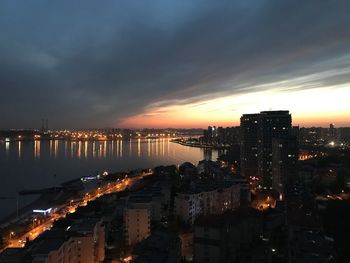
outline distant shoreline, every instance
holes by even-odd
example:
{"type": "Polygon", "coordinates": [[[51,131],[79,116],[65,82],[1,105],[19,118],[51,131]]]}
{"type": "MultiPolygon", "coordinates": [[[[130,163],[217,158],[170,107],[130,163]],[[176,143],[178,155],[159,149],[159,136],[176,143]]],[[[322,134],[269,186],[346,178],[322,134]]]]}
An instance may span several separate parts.
{"type": "Polygon", "coordinates": [[[232,146],[228,145],[220,145],[222,146],[216,145],[205,145],[198,143],[191,142],[187,140],[184,141],[180,139],[175,139],[171,140],[171,142],[179,144],[185,146],[198,148],[209,149],[221,150],[230,148],[232,146]]]}

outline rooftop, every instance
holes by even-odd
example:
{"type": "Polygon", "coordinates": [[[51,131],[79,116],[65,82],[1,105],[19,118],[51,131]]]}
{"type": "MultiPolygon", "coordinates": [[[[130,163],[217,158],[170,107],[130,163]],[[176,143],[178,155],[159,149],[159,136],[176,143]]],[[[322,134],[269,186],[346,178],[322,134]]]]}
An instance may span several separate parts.
{"type": "Polygon", "coordinates": [[[26,253],[26,250],[23,248],[6,248],[0,255],[0,263],[20,263],[24,262],[21,260],[25,257],[26,253]]]}
{"type": "Polygon", "coordinates": [[[233,211],[228,211],[223,214],[219,215],[212,215],[202,216],[198,218],[195,222],[195,226],[203,226],[220,227],[226,225],[234,225],[242,221],[242,220],[246,220],[253,217],[255,218],[259,218],[263,214],[260,211],[249,207],[245,208],[241,208],[237,210],[233,211]]]}

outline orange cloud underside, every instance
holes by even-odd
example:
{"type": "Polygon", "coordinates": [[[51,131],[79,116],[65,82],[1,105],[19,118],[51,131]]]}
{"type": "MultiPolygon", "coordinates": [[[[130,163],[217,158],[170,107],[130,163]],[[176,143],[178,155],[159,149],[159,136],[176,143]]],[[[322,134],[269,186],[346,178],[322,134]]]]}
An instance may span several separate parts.
{"type": "Polygon", "coordinates": [[[169,103],[169,106],[156,107],[151,105],[144,113],[124,119],[120,126],[127,127],[182,127],[186,128],[205,127],[209,125],[226,126],[234,126],[239,125],[240,116],[245,113],[254,113],[265,110],[291,110],[293,121],[293,125],[308,126],[327,126],[331,123],[335,123],[337,127],[344,126],[350,126],[350,104],[348,100],[350,97],[350,88],[346,86],[335,88],[324,88],[286,92],[279,90],[271,90],[240,95],[225,96],[221,98],[182,105],[178,105],[169,103]]]}

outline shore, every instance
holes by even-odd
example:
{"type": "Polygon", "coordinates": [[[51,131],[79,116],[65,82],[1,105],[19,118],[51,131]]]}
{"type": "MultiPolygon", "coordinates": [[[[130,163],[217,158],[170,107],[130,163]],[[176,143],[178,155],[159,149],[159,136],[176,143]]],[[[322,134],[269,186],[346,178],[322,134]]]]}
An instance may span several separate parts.
{"type": "Polygon", "coordinates": [[[185,146],[199,148],[208,149],[212,149],[221,150],[230,148],[230,145],[215,145],[201,144],[201,143],[190,140],[176,139],[172,140],[171,141],[171,142],[179,144],[185,146]]]}
{"type": "MultiPolygon", "coordinates": [[[[74,212],[77,207],[86,205],[86,203],[106,194],[112,193],[116,191],[120,191],[128,186],[128,181],[132,182],[139,177],[152,174],[151,169],[125,172],[118,172],[108,175],[102,176],[90,181],[86,181],[81,178],[62,183],[62,186],[52,191],[47,190],[56,188],[43,189],[41,194],[35,200],[24,207],[18,210],[18,217],[16,211],[2,219],[0,224],[1,236],[4,238],[9,237],[10,244],[6,245],[8,247],[17,247],[18,244],[14,245],[10,235],[15,235],[17,240],[22,242],[35,230],[36,234],[29,237],[33,239],[52,224],[52,220],[57,220],[66,214],[74,212]],[[33,209],[52,209],[52,215],[42,219],[40,223],[34,226],[34,223],[40,216],[33,213],[33,209]],[[37,232],[35,229],[40,229],[37,232]]],[[[39,192],[41,190],[36,190],[32,192],[39,192]]],[[[22,191],[25,192],[30,192],[32,191],[22,191]]]]}

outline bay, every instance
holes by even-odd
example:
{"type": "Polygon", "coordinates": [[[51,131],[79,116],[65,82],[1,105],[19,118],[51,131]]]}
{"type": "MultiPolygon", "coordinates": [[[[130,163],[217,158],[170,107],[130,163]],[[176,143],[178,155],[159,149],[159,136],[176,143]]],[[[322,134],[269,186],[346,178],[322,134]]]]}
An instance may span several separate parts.
{"type": "MultiPolygon", "coordinates": [[[[161,165],[169,165],[173,164],[177,165],[187,161],[196,164],[201,160],[206,159],[216,160],[219,151],[213,150],[206,150],[198,148],[184,146],[171,142],[170,139],[163,138],[161,139],[133,139],[129,141],[117,140],[119,141],[64,141],[60,140],[42,141],[26,141],[0,142],[0,219],[16,211],[16,201],[17,193],[22,190],[33,189],[39,189],[47,187],[58,186],[63,182],[84,176],[91,175],[105,171],[111,172],[132,170],[140,168],[151,168],[161,165]]],[[[36,197],[30,196],[19,196],[19,206],[22,207],[32,201],[36,197]]]]}

